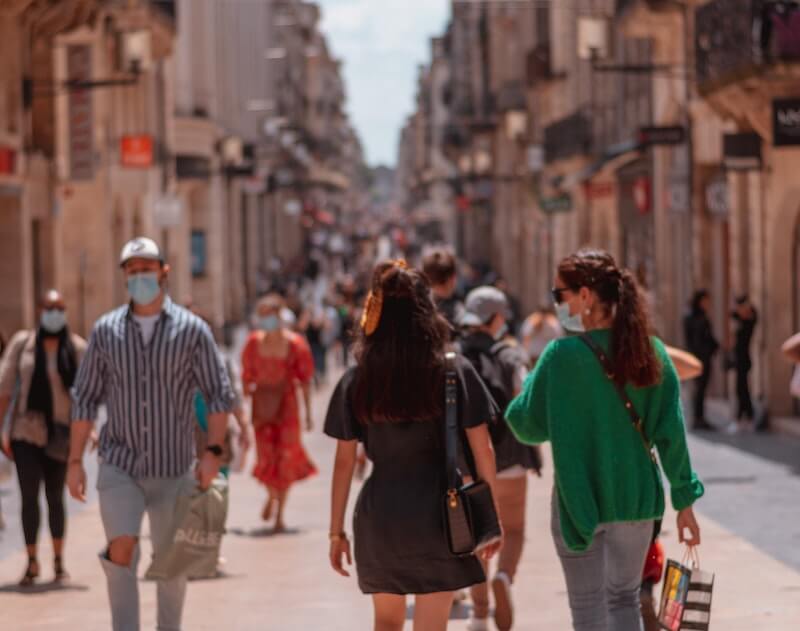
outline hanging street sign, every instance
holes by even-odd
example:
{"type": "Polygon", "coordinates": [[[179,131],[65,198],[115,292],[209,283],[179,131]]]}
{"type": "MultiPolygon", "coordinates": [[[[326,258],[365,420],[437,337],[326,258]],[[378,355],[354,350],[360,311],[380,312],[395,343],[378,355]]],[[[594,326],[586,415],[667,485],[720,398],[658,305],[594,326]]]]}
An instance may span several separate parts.
{"type": "Polygon", "coordinates": [[[663,145],[674,145],[684,143],[686,138],[686,131],[684,127],[680,126],[649,126],[640,128],[638,137],[640,144],[644,146],[663,145]]]}

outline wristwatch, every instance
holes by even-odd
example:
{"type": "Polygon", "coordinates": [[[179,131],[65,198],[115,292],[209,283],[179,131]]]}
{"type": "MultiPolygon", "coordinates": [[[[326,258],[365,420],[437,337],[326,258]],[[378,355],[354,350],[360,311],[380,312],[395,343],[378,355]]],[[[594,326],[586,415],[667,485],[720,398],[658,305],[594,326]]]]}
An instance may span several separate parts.
{"type": "Polygon", "coordinates": [[[218,445],[209,445],[206,447],[206,451],[211,453],[217,457],[221,457],[223,454],[223,450],[222,446],[218,445]]]}

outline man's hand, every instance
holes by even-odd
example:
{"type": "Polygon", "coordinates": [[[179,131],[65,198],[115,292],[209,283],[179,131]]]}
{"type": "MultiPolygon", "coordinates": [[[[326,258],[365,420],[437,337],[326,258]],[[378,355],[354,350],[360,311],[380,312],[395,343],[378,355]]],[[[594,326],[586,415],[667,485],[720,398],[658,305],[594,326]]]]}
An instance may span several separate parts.
{"type": "Polygon", "coordinates": [[[220,465],[219,459],[215,455],[210,452],[206,451],[198,464],[196,471],[196,479],[201,490],[204,491],[208,489],[213,481],[218,476],[220,465]]]}
{"type": "Polygon", "coordinates": [[[86,502],[86,473],[81,460],[70,461],[68,466],[66,480],[70,495],[75,499],[81,502],[86,502]]]}

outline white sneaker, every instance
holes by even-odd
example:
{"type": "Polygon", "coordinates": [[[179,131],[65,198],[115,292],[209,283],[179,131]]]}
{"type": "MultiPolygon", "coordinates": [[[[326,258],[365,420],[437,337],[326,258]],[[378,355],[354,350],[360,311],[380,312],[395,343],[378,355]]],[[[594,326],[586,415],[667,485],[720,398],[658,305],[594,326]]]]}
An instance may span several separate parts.
{"type": "Polygon", "coordinates": [[[738,424],[734,421],[732,421],[722,429],[724,434],[731,435],[737,435],[740,431],[738,424]]]}
{"type": "Polygon", "coordinates": [[[494,618],[499,631],[508,631],[512,628],[514,610],[511,589],[511,580],[507,573],[499,570],[492,581],[491,585],[495,600],[495,611],[494,618]]]}
{"type": "Polygon", "coordinates": [[[467,631],[489,631],[488,619],[484,618],[477,618],[471,617],[467,625],[467,631]]]}

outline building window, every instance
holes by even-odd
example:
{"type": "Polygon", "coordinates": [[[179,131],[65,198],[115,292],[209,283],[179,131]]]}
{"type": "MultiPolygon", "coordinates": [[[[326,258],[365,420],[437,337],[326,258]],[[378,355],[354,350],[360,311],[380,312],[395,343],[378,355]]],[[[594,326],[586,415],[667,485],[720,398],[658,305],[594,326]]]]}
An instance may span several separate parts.
{"type": "Polygon", "coordinates": [[[191,268],[193,277],[201,277],[206,275],[207,261],[207,248],[206,235],[205,231],[197,230],[193,230],[191,234],[191,268]]]}

